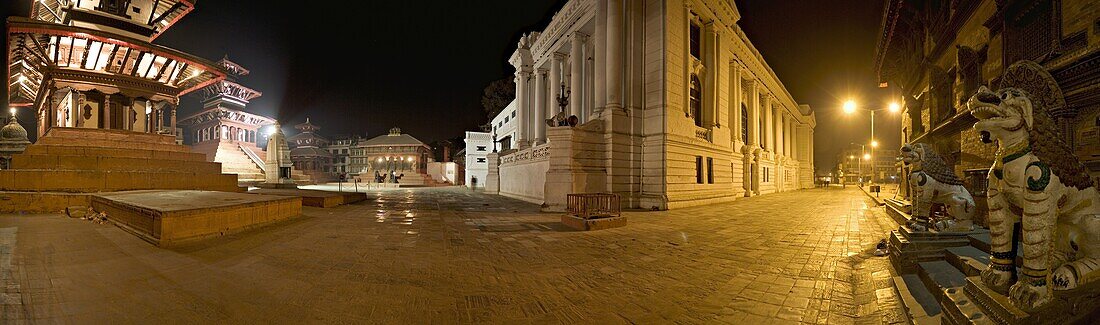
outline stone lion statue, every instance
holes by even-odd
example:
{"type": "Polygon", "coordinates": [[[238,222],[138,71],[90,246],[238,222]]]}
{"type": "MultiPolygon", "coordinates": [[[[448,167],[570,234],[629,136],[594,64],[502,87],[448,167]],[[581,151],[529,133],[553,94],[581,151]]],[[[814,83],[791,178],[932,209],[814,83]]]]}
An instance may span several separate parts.
{"type": "MultiPolygon", "coordinates": [[[[1006,293],[1013,304],[1026,311],[1035,311],[1052,300],[1053,290],[1072,290],[1100,277],[1100,197],[1085,168],[1059,136],[1059,131],[1043,106],[1044,100],[1033,97],[1023,88],[1004,87],[996,92],[982,86],[967,103],[973,116],[979,119],[974,128],[981,133],[983,142],[997,141],[998,150],[989,174],[988,197],[992,256],[990,266],[980,274],[983,282],[998,292],[1006,293]],[[1022,242],[1022,265],[1016,265],[1016,241],[1022,242]],[[1014,239],[1014,225],[1021,223],[1020,237],[1014,239]]],[[[1036,65],[1024,67],[1025,85],[1041,81],[1041,73],[1052,83],[1052,79],[1036,65]]],[[[1031,88],[1037,91],[1050,91],[1050,83],[1031,88]]]]}
{"type": "Polygon", "coordinates": [[[905,144],[901,150],[901,160],[912,168],[908,179],[912,188],[914,200],[914,221],[909,225],[913,230],[924,231],[931,227],[941,230],[971,230],[973,215],[976,209],[973,198],[969,192],[963,185],[963,181],[957,177],[944,161],[942,157],[937,154],[930,145],[923,143],[905,144]],[[938,203],[946,205],[948,214],[956,220],[944,220],[937,222],[930,220],[932,203],[938,203]]]}

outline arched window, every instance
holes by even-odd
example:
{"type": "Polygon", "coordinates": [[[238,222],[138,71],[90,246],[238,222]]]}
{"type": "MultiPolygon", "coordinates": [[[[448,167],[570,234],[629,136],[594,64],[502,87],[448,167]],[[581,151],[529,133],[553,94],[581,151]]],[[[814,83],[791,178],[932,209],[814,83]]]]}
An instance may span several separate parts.
{"type": "Polygon", "coordinates": [[[741,122],[741,140],[747,144],[749,140],[749,129],[748,125],[749,121],[748,109],[745,104],[741,104],[740,118],[741,122]]]}
{"type": "Polygon", "coordinates": [[[702,89],[700,81],[697,75],[692,74],[689,95],[689,106],[692,118],[693,118],[696,126],[703,126],[701,101],[702,97],[702,89]]]}

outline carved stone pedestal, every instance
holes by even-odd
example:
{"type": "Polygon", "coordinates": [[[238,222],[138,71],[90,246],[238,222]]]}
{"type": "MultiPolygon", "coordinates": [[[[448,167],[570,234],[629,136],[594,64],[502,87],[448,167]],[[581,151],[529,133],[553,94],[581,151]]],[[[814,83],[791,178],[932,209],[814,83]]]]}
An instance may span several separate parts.
{"type": "Polygon", "coordinates": [[[970,236],[989,231],[982,229],[970,232],[941,232],[913,231],[907,226],[903,225],[896,230],[892,231],[888,242],[890,259],[896,270],[900,273],[909,273],[916,272],[916,265],[921,262],[945,260],[945,249],[953,247],[967,246],[971,244],[970,236]]]}
{"type": "Polygon", "coordinates": [[[1100,317],[1100,294],[1096,294],[1096,283],[1068,292],[1055,292],[1055,299],[1039,311],[1032,313],[1025,312],[1014,306],[1007,297],[996,292],[985,285],[979,276],[971,276],[966,279],[966,285],[961,288],[944,289],[944,298],[941,302],[944,324],[1006,324],[1010,325],[1037,324],[1094,324],[1100,317]]]}

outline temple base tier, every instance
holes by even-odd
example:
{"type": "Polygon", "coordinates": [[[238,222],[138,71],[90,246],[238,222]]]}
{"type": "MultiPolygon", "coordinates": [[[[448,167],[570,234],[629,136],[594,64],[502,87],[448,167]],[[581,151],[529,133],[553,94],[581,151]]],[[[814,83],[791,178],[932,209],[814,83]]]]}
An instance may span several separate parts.
{"type": "Polygon", "coordinates": [[[197,190],[241,192],[236,175],[222,173],[220,164],[207,162],[204,154],[191,152],[188,147],[176,144],[174,136],[118,130],[55,127],[23,152],[12,157],[10,169],[0,171],[0,191],[31,192],[54,192],[87,193],[153,189],[197,190]]]}

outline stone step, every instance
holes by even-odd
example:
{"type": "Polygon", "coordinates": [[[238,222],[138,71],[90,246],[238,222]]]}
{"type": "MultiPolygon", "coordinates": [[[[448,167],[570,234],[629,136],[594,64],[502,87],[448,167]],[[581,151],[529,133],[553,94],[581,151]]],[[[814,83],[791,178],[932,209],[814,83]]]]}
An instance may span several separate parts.
{"type": "Polygon", "coordinates": [[[990,254],[973,247],[974,246],[962,246],[960,247],[951,247],[946,249],[946,260],[967,276],[973,276],[980,275],[980,272],[987,268],[990,262],[990,254]]]}
{"type": "Polygon", "coordinates": [[[17,170],[26,169],[88,170],[113,171],[156,171],[219,174],[222,168],[219,164],[202,161],[181,161],[99,156],[63,156],[18,154],[13,156],[11,163],[11,169],[17,170]]]}
{"type": "Polygon", "coordinates": [[[936,296],[937,300],[943,300],[943,290],[950,288],[960,288],[966,284],[966,276],[953,265],[943,260],[923,262],[918,263],[918,274],[926,288],[936,296]]]}
{"type": "Polygon", "coordinates": [[[987,253],[991,252],[991,238],[989,233],[990,232],[986,231],[981,233],[972,234],[968,236],[969,245],[987,253]]]}
{"type": "Polygon", "coordinates": [[[910,319],[916,324],[933,323],[938,323],[938,318],[941,313],[941,308],[935,296],[926,288],[917,274],[911,273],[900,276],[893,277],[894,284],[903,306],[906,310],[910,319]]]}
{"type": "Polygon", "coordinates": [[[920,232],[911,231],[907,226],[902,226],[891,232],[888,242],[890,249],[890,260],[899,273],[917,272],[917,262],[943,261],[946,248],[951,247],[965,246],[969,243],[966,238],[966,233],[950,233],[920,232]]]}
{"type": "Polygon", "coordinates": [[[132,141],[125,139],[98,139],[76,138],[43,137],[34,144],[39,145],[65,146],[76,147],[113,148],[123,148],[153,150],[180,152],[190,152],[189,148],[185,146],[175,144],[155,143],[140,141],[132,141]]]}
{"type": "Polygon", "coordinates": [[[77,147],[71,146],[40,145],[35,144],[27,147],[23,154],[36,155],[71,156],[94,157],[108,157],[137,158],[159,160],[186,161],[206,161],[206,157],[202,153],[140,149],[122,148],[77,147]]]}
{"type": "Polygon", "coordinates": [[[237,176],[232,174],[198,173],[151,171],[116,171],[82,170],[32,169],[12,169],[8,170],[0,170],[0,190],[7,191],[50,192],[79,192],[83,193],[155,189],[178,189],[207,190],[236,192],[241,191],[237,184],[237,176]]]}
{"type": "Polygon", "coordinates": [[[53,127],[40,139],[51,138],[76,139],[76,141],[85,140],[95,140],[124,141],[165,144],[175,144],[176,140],[174,136],[151,133],[146,133],[122,130],[78,128],[53,127]]]}

